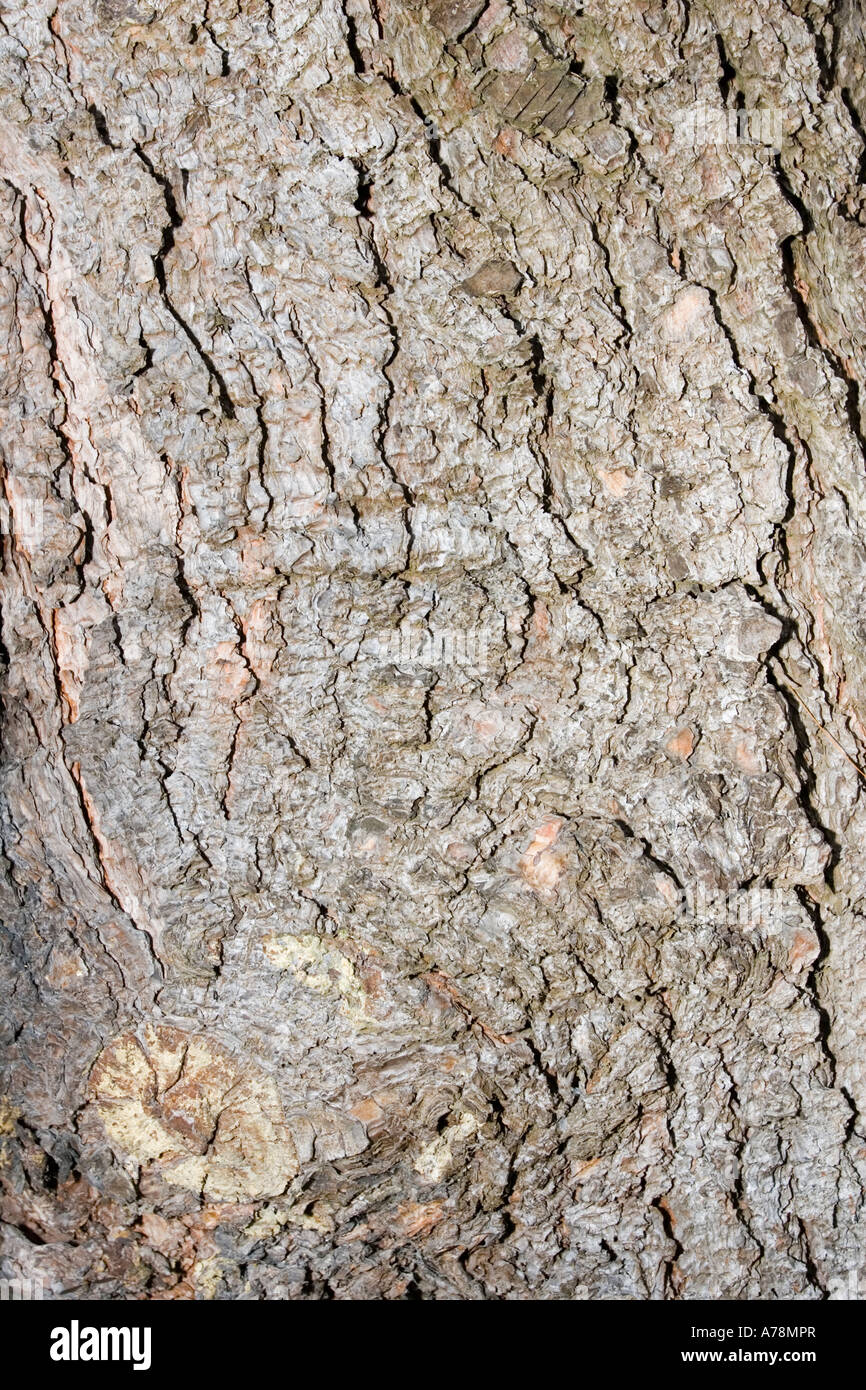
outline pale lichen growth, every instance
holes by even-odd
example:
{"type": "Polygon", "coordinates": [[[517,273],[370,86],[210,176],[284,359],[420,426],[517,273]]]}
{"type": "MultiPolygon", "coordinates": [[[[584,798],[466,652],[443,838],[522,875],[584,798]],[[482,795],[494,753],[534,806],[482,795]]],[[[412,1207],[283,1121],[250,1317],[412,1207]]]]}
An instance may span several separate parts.
{"type": "Polygon", "coordinates": [[[478,1131],[478,1119],[468,1110],[461,1110],[442,1134],[423,1146],[415,1159],[413,1166],[415,1170],[424,1181],[433,1184],[439,1183],[451,1170],[455,1160],[455,1148],[467,1141],[478,1131]]]}
{"type": "Polygon", "coordinates": [[[0,1097],[0,1136],[12,1136],[15,1132],[15,1125],[21,1114],[20,1109],[12,1104],[8,1097],[0,1097]]]}
{"type": "Polygon", "coordinates": [[[369,1013],[367,995],[352,962],[332,943],[313,934],[296,936],[285,934],[266,937],[263,946],[264,954],[274,967],[291,973],[298,982],[321,995],[337,997],[339,1012],[356,1027],[369,1026],[377,1021],[369,1013]]]}
{"type": "Polygon", "coordinates": [[[139,1036],[124,1034],[105,1049],[91,1074],[90,1091],[112,1146],[132,1167],[156,1164],[166,1182],[218,1201],[235,1201],[281,1194],[298,1171],[298,1157],[274,1081],[256,1067],[236,1061],[211,1040],[201,1035],[187,1035],[176,1029],[147,1025],[139,1036]]]}
{"type": "Polygon", "coordinates": [[[19,1109],[12,1104],[8,1097],[0,1097],[0,1169],[7,1167],[9,1163],[9,1156],[5,1139],[14,1135],[16,1123],[21,1113],[19,1109]]]}

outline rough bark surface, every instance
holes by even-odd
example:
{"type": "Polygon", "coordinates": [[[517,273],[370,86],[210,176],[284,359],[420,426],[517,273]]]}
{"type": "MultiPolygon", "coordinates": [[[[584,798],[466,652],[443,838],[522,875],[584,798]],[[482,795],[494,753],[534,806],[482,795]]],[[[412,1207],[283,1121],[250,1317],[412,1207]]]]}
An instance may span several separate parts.
{"type": "Polygon", "coordinates": [[[735,1298],[832,1296],[864,1262],[866,919],[866,550],[862,386],[866,365],[863,11],[859,0],[586,0],[344,0],[18,0],[0,25],[4,726],[2,1035],[7,1065],[0,1119],[3,1273],[40,1279],[53,1296],[184,1298],[735,1298]]]}

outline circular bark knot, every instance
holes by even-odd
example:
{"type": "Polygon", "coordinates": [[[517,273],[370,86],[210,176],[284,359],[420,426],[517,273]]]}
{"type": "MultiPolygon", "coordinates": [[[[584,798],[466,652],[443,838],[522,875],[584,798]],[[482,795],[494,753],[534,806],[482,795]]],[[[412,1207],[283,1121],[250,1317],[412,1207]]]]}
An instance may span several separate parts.
{"type": "Polygon", "coordinates": [[[239,1201],[280,1195],[299,1169],[298,1155],[274,1081],[256,1065],[236,1060],[218,1043],[204,1035],[191,1035],[173,1027],[147,1025],[139,1034],[123,1033],[104,1048],[91,1073],[89,1089],[113,1149],[121,1159],[157,1168],[166,1182],[219,1201],[239,1201]]]}

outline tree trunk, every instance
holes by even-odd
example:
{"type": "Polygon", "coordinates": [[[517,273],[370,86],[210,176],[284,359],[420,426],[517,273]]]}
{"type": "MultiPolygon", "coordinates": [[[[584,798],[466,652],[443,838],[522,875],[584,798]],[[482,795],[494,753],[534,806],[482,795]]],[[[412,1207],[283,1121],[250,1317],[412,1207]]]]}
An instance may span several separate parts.
{"type": "Polygon", "coordinates": [[[4,765],[2,1215],[4,1275],[39,1280],[52,1296],[183,1298],[668,1299],[848,1296],[864,1260],[866,921],[866,569],[862,381],[866,367],[863,12],[860,0],[589,0],[583,7],[553,0],[312,0],[17,0],[3,28],[2,200],[4,765]]]}

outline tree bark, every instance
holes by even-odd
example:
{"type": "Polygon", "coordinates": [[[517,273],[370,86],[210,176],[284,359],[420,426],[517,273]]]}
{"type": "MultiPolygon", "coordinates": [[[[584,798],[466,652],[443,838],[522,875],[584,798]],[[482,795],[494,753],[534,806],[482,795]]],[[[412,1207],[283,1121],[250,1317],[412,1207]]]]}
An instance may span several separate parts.
{"type": "Polygon", "coordinates": [[[866,919],[866,548],[862,382],[866,369],[863,8],[859,0],[587,0],[344,0],[17,0],[2,28],[3,673],[2,1252],[5,1277],[40,1279],[55,1298],[678,1299],[848,1296],[864,1262],[866,919]]]}

